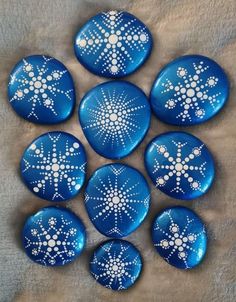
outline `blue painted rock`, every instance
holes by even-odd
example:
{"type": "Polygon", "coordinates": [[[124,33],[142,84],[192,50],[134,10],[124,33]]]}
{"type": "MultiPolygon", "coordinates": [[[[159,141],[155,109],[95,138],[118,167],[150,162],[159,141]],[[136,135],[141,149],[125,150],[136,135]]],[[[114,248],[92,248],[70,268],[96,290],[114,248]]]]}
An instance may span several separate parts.
{"type": "Polygon", "coordinates": [[[158,75],[153,85],[150,97],[151,105],[155,115],[164,122],[176,125],[192,125],[201,123],[215,116],[224,105],[229,95],[229,83],[226,75],[222,68],[214,61],[206,57],[198,55],[189,55],[178,58],[164,67],[158,75]]]}
{"type": "Polygon", "coordinates": [[[8,88],[9,101],[16,113],[27,120],[31,122],[42,124],[55,124],[64,121],[70,117],[73,111],[75,103],[75,90],[72,78],[66,67],[60,62],[54,58],[48,56],[38,55],[34,55],[25,58],[18,62],[10,74],[10,78],[8,88]]]}
{"type": "Polygon", "coordinates": [[[23,245],[26,253],[30,259],[39,264],[47,266],[60,266],[70,262],[80,255],[85,245],[86,237],[84,225],[78,217],[74,213],[67,209],[60,207],[48,207],[40,209],[36,214],[30,216],[26,221],[22,233],[23,245]]]}
{"type": "Polygon", "coordinates": [[[89,216],[96,229],[106,236],[116,238],[120,238],[128,235],[141,225],[148,212],[150,201],[150,191],[147,182],[140,172],[129,166],[116,163],[118,164],[108,164],[96,170],[90,179],[86,188],[85,195],[85,205],[89,216]]]}
{"type": "Polygon", "coordinates": [[[99,85],[90,90],[83,98],[80,104],[79,115],[81,126],[88,141],[94,150],[101,155],[108,158],[115,159],[123,158],[132,152],[140,143],[149,129],[150,121],[150,106],[146,97],[143,91],[133,84],[123,81],[111,81],[99,85]]]}
{"type": "Polygon", "coordinates": [[[207,238],[204,225],[199,217],[192,211],[184,207],[178,206],[165,209],[156,216],[152,229],[152,238],[155,248],[162,258],[170,264],[180,269],[189,269],[198,265],[202,260],[206,252],[207,246],[207,238]]]}
{"type": "Polygon", "coordinates": [[[81,64],[91,72],[97,75],[110,78],[116,78],[128,75],[138,69],[147,59],[152,49],[152,39],[151,34],[144,24],[134,16],[126,12],[118,11],[101,12],[93,17],[80,29],[76,35],[74,45],[75,53],[81,64]]]}
{"type": "Polygon", "coordinates": [[[214,164],[213,159],[205,144],[194,136],[184,132],[169,132],[158,136],[153,139],[146,148],[145,157],[145,163],[148,174],[156,187],[166,194],[174,198],[187,200],[196,198],[207,192],[213,181],[214,177],[214,164]]]}
{"type": "Polygon", "coordinates": [[[35,139],[26,149],[22,157],[20,166],[22,177],[27,187],[35,194],[39,197],[51,201],[65,201],[74,197],[80,190],[85,180],[86,162],[86,155],[82,144],[77,138],[68,133],[56,131],[46,133],[35,139]]]}
{"type": "Polygon", "coordinates": [[[139,252],[132,244],[127,241],[116,239],[114,240],[110,240],[103,243],[95,250],[90,262],[90,271],[96,281],[107,288],[114,290],[122,290],[127,289],[135,283],[141,272],[142,268],[142,261],[141,256],[139,252]]]}

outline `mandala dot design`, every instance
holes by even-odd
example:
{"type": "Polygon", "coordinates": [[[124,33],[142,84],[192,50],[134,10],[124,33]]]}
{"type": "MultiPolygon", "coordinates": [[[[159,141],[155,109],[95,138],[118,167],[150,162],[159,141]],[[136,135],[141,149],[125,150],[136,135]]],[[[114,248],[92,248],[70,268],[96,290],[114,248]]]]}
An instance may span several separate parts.
{"type": "Polygon", "coordinates": [[[36,214],[29,217],[25,224],[23,231],[23,243],[27,254],[34,262],[47,266],[52,266],[63,265],[70,262],[81,253],[85,243],[85,229],[81,221],[71,212],[63,208],[50,207],[42,209],[36,214]]]}
{"type": "Polygon", "coordinates": [[[157,78],[152,89],[151,96],[151,101],[154,111],[160,119],[173,124],[188,125],[200,123],[210,118],[214,115],[221,109],[228,97],[229,84],[226,76],[224,72],[218,64],[208,58],[200,56],[186,56],[175,60],[165,67],[157,78]]]}
{"type": "Polygon", "coordinates": [[[90,269],[91,273],[96,280],[96,281],[107,288],[114,290],[123,290],[128,288],[133,285],[136,280],[139,276],[141,271],[142,266],[142,262],[140,254],[138,250],[130,243],[126,241],[122,240],[111,240],[104,243],[96,249],[94,253],[90,262],[90,269]]]}
{"type": "Polygon", "coordinates": [[[184,199],[192,199],[201,195],[204,194],[211,184],[214,176],[214,167],[212,159],[205,145],[200,141],[194,137],[186,133],[168,132],[170,133],[165,134],[154,139],[147,148],[145,157],[146,165],[149,174],[157,188],[161,190],[165,193],[175,198],[184,199]]]}
{"type": "Polygon", "coordinates": [[[206,241],[207,243],[205,228],[198,216],[188,209],[183,207],[175,207],[166,209],[157,216],[154,223],[152,234],[154,245],[161,256],[170,264],[183,269],[189,269],[199,264],[206,252],[206,241]]]}
{"type": "Polygon", "coordinates": [[[68,118],[72,112],[75,101],[75,96],[73,80],[65,66],[57,60],[51,57],[38,55],[23,58],[15,67],[11,73],[8,88],[9,100],[16,112],[27,120],[37,123],[44,123],[51,124],[60,122],[68,118]]]}
{"type": "Polygon", "coordinates": [[[125,12],[117,11],[110,11],[98,14],[86,23],[78,33],[75,42],[75,52],[81,63],[91,71],[97,74],[108,77],[120,77],[129,74],[135,70],[146,60],[150,53],[152,45],[152,39],[149,31],[144,24],[135,17],[125,12]]]}
{"type": "Polygon", "coordinates": [[[136,170],[126,165],[118,164],[109,164],[111,165],[106,165],[96,170],[90,179],[85,192],[85,203],[88,214],[95,227],[102,233],[108,237],[119,238],[126,236],[136,229],[142,222],[146,216],[149,208],[150,200],[150,193],[148,185],[143,176],[136,170]]]}
{"type": "Polygon", "coordinates": [[[136,146],[140,143],[149,128],[150,118],[150,107],[146,98],[143,92],[135,86],[129,83],[120,81],[115,81],[113,82],[108,82],[95,87],[82,100],[79,111],[80,122],[85,135],[93,148],[100,154],[109,158],[120,158],[125,156],[132,152],[136,146]]]}
{"type": "Polygon", "coordinates": [[[67,133],[63,132],[49,132],[35,139],[26,150],[21,161],[21,168],[22,176],[29,189],[41,198],[52,201],[65,201],[75,196],[80,190],[83,184],[85,177],[86,161],[86,157],[84,149],[78,139],[67,133]]]}

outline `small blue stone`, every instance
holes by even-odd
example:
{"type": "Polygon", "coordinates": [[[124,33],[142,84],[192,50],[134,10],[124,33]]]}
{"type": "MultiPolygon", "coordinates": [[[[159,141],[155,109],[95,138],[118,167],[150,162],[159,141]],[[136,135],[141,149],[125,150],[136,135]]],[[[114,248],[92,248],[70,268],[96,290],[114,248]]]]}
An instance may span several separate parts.
{"type": "Polygon", "coordinates": [[[81,221],[74,213],[67,209],[60,207],[52,207],[43,208],[33,215],[29,217],[26,221],[22,231],[22,239],[24,248],[26,253],[30,259],[39,264],[47,266],[61,266],[73,261],[76,257],[80,255],[85,245],[86,240],[85,227],[81,221]]]}
{"type": "Polygon", "coordinates": [[[84,148],[80,141],[70,133],[56,131],[46,133],[35,139],[26,149],[22,157],[20,166],[22,177],[27,187],[35,194],[39,197],[51,201],[65,201],[74,197],[80,190],[85,180],[86,166],[86,156],[84,148]]]}
{"type": "Polygon", "coordinates": [[[148,212],[150,203],[150,191],[147,183],[142,174],[130,166],[116,163],[117,164],[108,164],[96,170],[89,181],[85,191],[85,205],[89,216],[92,222],[99,232],[108,237],[119,238],[126,236],[138,228],[145,218],[148,212]]]}
{"type": "Polygon", "coordinates": [[[95,250],[90,262],[90,271],[91,273],[98,283],[107,288],[114,290],[123,290],[127,289],[133,285],[136,281],[140,274],[142,269],[142,261],[140,253],[130,242],[124,240],[114,239],[115,240],[110,240],[103,243],[95,250]]]}
{"type": "Polygon", "coordinates": [[[156,187],[166,194],[174,198],[189,200],[199,197],[208,191],[214,179],[214,164],[212,156],[205,144],[193,135],[183,132],[167,132],[156,137],[150,142],[146,149],[145,156],[145,166],[150,177],[156,187]]]}
{"type": "Polygon", "coordinates": [[[81,64],[91,72],[97,75],[110,78],[115,78],[127,76],[136,70],[146,61],[150,54],[152,47],[152,37],[150,32],[146,26],[138,19],[134,16],[126,12],[120,11],[109,11],[100,13],[93,17],[80,29],[76,35],[74,45],[75,53],[81,64]]]}
{"type": "Polygon", "coordinates": [[[155,115],[161,120],[167,123],[177,125],[194,125],[206,121],[216,115],[224,105],[229,96],[229,83],[226,75],[222,68],[214,61],[206,57],[198,55],[187,55],[174,60],[164,67],[158,75],[153,85],[150,97],[151,105],[155,115]]]}
{"type": "Polygon", "coordinates": [[[130,154],[141,142],[149,129],[151,113],[150,106],[145,94],[136,86],[128,82],[122,81],[111,81],[99,85],[90,90],[83,98],[80,104],[79,111],[79,118],[81,126],[88,141],[95,151],[102,156],[112,159],[117,159],[122,158],[130,154]]]}
{"type": "Polygon", "coordinates": [[[59,61],[52,57],[41,55],[34,55],[25,58],[18,62],[17,64],[11,72],[8,87],[9,101],[16,113],[30,122],[42,124],[54,124],[62,122],[69,118],[73,111],[75,103],[75,90],[72,78],[66,67],[59,61]]]}
{"type": "Polygon", "coordinates": [[[207,237],[204,225],[200,218],[192,211],[185,207],[177,206],[164,209],[161,213],[156,216],[152,229],[152,238],[155,248],[162,258],[170,264],[180,269],[189,269],[195,267],[202,261],[207,249],[207,237]]]}

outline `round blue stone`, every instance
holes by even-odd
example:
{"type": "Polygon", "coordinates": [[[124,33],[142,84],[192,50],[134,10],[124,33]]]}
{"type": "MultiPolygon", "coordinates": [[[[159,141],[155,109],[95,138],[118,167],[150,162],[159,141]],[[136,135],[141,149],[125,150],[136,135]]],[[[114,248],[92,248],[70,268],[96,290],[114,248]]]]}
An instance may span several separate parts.
{"type": "Polygon", "coordinates": [[[54,124],[62,122],[71,116],[75,103],[75,90],[72,78],[66,67],[59,61],[52,57],[41,55],[34,55],[21,59],[11,72],[8,87],[9,101],[15,111],[22,117],[31,122],[42,124],[54,124]]]}
{"type": "Polygon", "coordinates": [[[136,86],[128,82],[122,81],[111,81],[99,85],[90,90],[83,98],[80,104],[79,111],[79,117],[81,126],[88,141],[94,150],[99,154],[107,158],[114,159],[123,158],[132,152],[141,142],[149,129],[151,112],[149,103],[143,91],[136,86]]]}
{"type": "Polygon", "coordinates": [[[146,149],[145,156],[145,166],[150,177],[156,187],[166,194],[174,198],[187,200],[196,198],[207,192],[213,181],[214,177],[214,164],[213,159],[205,144],[193,135],[183,132],[168,132],[155,137],[149,144],[146,149]]]}
{"type": "Polygon", "coordinates": [[[152,238],[155,248],[162,258],[170,264],[180,269],[189,269],[198,265],[202,260],[206,252],[207,246],[207,237],[204,225],[200,218],[192,211],[185,207],[177,206],[164,209],[161,213],[156,216],[152,229],[152,238]]]}
{"type": "Polygon", "coordinates": [[[95,250],[93,255],[90,261],[90,271],[93,276],[99,283],[107,288],[114,290],[122,290],[127,289],[135,283],[141,272],[142,268],[142,261],[141,256],[138,250],[129,242],[124,240],[114,239],[115,240],[110,240],[103,243],[95,250]]]}
{"type": "Polygon", "coordinates": [[[91,72],[97,75],[110,78],[124,77],[132,73],[140,67],[147,60],[152,48],[152,37],[147,27],[138,19],[134,16],[126,12],[120,11],[109,11],[100,13],[90,19],[78,32],[75,37],[74,47],[76,55],[81,64],[91,72]]]}
{"type": "Polygon", "coordinates": [[[120,238],[128,235],[140,226],[147,214],[149,209],[150,199],[150,191],[147,182],[141,173],[127,165],[115,163],[117,164],[108,164],[96,170],[89,181],[85,191],[85,205],[89,216],[92,222],[99,232],[108,237],[116,238],[120,238]]]}
{"type": "Polygon", "coordinates": [[[74,260],[82,251],[84,247],[86,239],[85,228],[81,221],[74,213],[67,209],[60,207],[52,207],[43,208],[33,215],[29,217],[26,221],[22,231],[22,239],[26,254],[28,255],[30,259],[39,264],[47,266],[59,266],[64,265],[74,260]]]}
{"type": "Polygon", "coordinates": [[[213,117],[224,106],[229,94],[229,83],[226,75],[222,68],[214,61],[206,57],[198,55],[187,55],[174,60],[164,67],[158,75],[153,85],[150,97],[152,109],[157,117],[164,122],[176,125],[192,125],[201,123],[213,117]]]}
{"type": "Polygon", "coordinates": [[[27,147],[22,157],[20,165],[22,177],[27,187],[35,194],[39,197],[51,201],[65,201],[74,197],[80,190],[85,180],[86,164],[86,156],[84,148],[80,141],[70,133],[56,131],[46,133],[38,137],[27,147]]]}

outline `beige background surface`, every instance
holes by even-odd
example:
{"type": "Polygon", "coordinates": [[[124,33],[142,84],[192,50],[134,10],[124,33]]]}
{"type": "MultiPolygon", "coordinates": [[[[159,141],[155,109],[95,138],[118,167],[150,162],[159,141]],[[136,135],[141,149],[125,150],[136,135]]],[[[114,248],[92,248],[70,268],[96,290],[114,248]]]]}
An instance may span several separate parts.
{"type": "MultiPolygon", "coordinates": [[[[179,301],[184,302],[193,301],[236,301],[235,263],[236,259],[236,202],[235,198],[236,188],[236,111],[235,107],[236,95],[235,83],[236,77],[236,0],[216,0],[148,1],[68,0],[43,1],[39,0],[0,0],[0,169],[1,173],[0,192],[0,301],[13,301],[17,302],[30,301],[40,302],[55,301],[111,302],[120,301],[131,302],[148,301],[179,301]],[[48,269],[32,263],[23,252],[19,236],[23,222],[27,216],[48,203],[36,197],[25,188],[19,176],[18,165],[24,148],[37,136],[49,130],[65,130],[77,136],[85,145],[89,159],[88,170],[88,178],[97,167],[110,161],[100,157],[91,149],[81,131],[76,112],[68,122],[57,126],[37,126],[24,121],[15,114],[8,103],[6,92],[8,74],[15,63],[24,56],[39,53],[55,56],[69,68],[76,84],[77,94],[77,106],[85,92],[95,85],[106,80],[92,75],[78,63],[73,52],[73,37],[77,30],[88,18],[101,11],[109,9],[129,10],[147,24],[153,34],[154,46],[151,57],[146,64],[133,75],[126,78],[139,86],[148,94],[152,83],[159,69],[175,57],[186,54],[197,53],[209,56],[221,64],[226,71],[231,82],[231,97],[222,112],[211,121],[201,125],[184,129],[206,142],[214,156],[216,164],[216,178],[213,186],[207,195],[191,202],[180,202],[162,194],[152,186],[152,203],[149,215],[141,227],[127,238],[141,250],[144,260],[144,269],[141,277],[134,287],[125,292],[119,293],[112,292],[102,287],[93,280],[88,271],[88,260],[94,247],[105,238],[96,231],[88,219],[83,202],[83,192],[77,197],[66,205],[75,211],[83,220],[87,228],[88,238],[86,250],[75,262],[62,268],[48,269]],[[155,252],[152,246],[149,234],[150,224],[155,214],[164,207],[179,204],[185,205],[195,210],[207,224],[209,239],[209,247],[207,255],[202,265],[191,271],[179,271],[165,263],[155,252]]],[[[139,149],[121,162],[128,163],[141,170],[146,175],[143,164],[143,154],[146,144],[157,134],[179,128],[162,123],[153,116],[150,130],[139,149]]]]}

